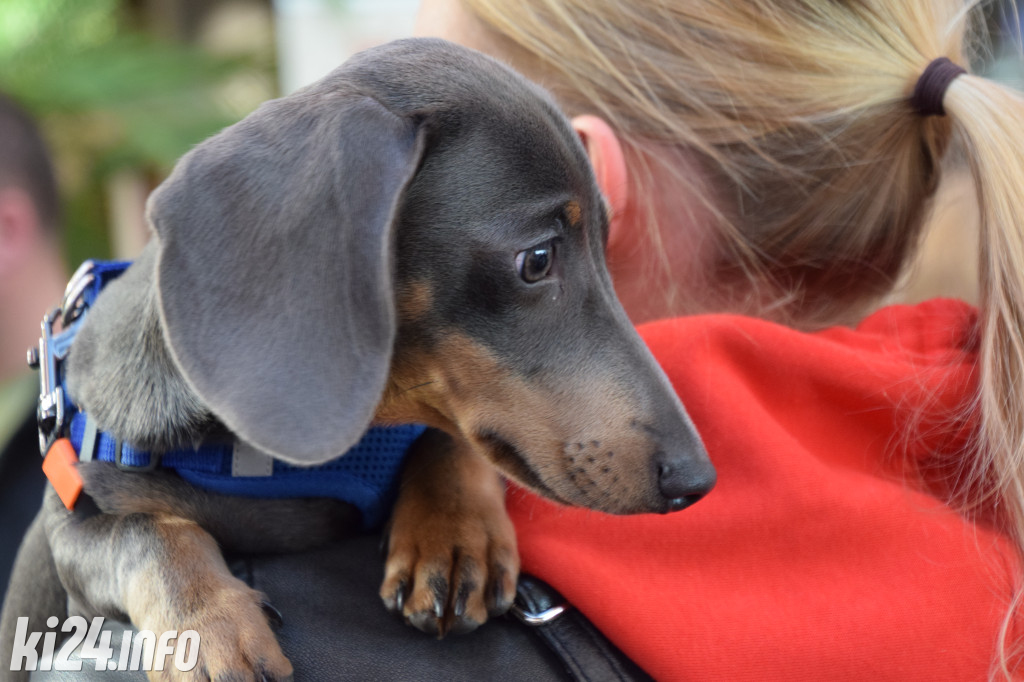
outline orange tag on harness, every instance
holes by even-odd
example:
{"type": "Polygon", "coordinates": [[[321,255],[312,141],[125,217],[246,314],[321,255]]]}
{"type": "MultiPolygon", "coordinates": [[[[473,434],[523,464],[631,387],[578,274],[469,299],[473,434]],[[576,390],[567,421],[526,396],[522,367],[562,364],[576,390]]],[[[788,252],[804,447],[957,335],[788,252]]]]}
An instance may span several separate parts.
{"type": "Polygon", "coordinates": [[[42,467],[43,471],[67,509],[72,510],[83,488],[83,481],[77,469],[78,458],[69,439],[65,438],[60,438],[53,443],[44,459],[42,467]]]}

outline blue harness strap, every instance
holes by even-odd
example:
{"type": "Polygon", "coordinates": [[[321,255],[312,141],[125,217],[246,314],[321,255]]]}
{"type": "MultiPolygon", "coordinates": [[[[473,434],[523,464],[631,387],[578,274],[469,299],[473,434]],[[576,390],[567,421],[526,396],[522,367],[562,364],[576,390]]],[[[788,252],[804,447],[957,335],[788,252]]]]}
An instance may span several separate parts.
{"type": "MultiPolygon", "coordinates": [[[[388,428],[376,427],[369,429],[359,442],[342,456],[313,467],[295,466],[276,460],[272,464],[272,473],[265,476],[240,476],[233,473],[232,461],[235,446],[233,442],[206,443],[196,449],[186,448],[164,453],[154,462],[151,454],[121,443],[121,456],[117,456],[117,441],[107,433],[97,432],[92,457],[99,461],[115,462],[124,468],[147,469],[156,466],[174,471],[196,487],[222,494],[258,498],[303,498],[324,497],[342,500],[360,508],[365,529],[376,528],[384,522],[393,502],[402,462],[409,447],[426,429],[421,425],[402,425],[388,428]]],[[[78,412],[71,418],[70,439],[75,451],[81,455],[86,436],[88,416],[83,412],[78,412]]]]}
{"type": "MultiPolygon", "coordinates": [[[[399,474],[406,450],[427,428],[419,424],[370,428],[358,443],[342,455],[318,466],[302,467],[267,458],[267,470],[257,475],[240,475],[234,463],[239,449],[252,450],[232,441],[211,441],[194,448],[184,448],[155,455],[118,441],[108,433],[98,432],[88,415],[74,405],[64,385],[65,409],[70,418],[69,437],[72,445],[81,460],[93,459],[115,463],[125,469],[145,470],[157,467],[172,470],[194,486],[221,494],[258,498],[331,498],[349,502],[361,511],[364,529],[375,529],[385,521],[397,491],[399,474]]],[[[130,263],[93,263],[95,278],[81,295],[82,309],[72,325],[53,340],[62,357],[66,354],[87,310],[104,285],[122,273],[130,263]]]]}

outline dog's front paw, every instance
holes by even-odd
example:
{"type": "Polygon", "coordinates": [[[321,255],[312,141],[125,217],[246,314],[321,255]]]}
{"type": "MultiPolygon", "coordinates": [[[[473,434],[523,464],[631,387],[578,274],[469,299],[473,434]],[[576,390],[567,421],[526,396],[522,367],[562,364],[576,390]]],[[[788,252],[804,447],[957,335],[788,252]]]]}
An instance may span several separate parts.
{"type": "Polygon", "coordinates": [[[486,621],[488,617],[502,614],[510,608],[514,596],[519,567],[514,532],[507,518],[495,519],[434,512],[422,517],[412,526],[395,521],[390,534],[385,574],[380,593],[389,610],[401,613],[410,624],[425,632],[442,637],[449,632],[462,633],[471,631],[486,621]]]}
{"type": "Polygon", "coordinates": [[[206,615],[208,624],[201,629],[209,634],[202,640],[206,651],[200,651],[201,674],[199,680],[219,681],[252,680],[256,682],[284,682],[293,680],[293,667],[282,651],[267,621],[281,616],[274,609],[263,602],[254,608],[252,599],[246,599],[246,605],[237,607],[227,603],[206,615]]]}
{"type": "Polygon", "coordinates": [[[449,450],[446,457],[420,458],[407,464],[401,492],[393,514],[388,538],[385,574],[380,593],[387,608],[403,615],[408,623],[427,633],[442,637],[450,632],[461,633],[472,631],[491,617],[507,612],[513,602],[519,570],[519,560],[514,530],[505,510],[503,482],[491,467],[471,453],[462,456],[449,450]]]}
{"type": "Polygon", "coordinates": [[[164,612],[148,625],[140,624],[140,628],[155,631],[174,629],[181,631],[191,629],[199,633],[198,656],[196,664],[186,671],[178,670],[173,664],[164,666],[164,670],[149,672],[150,679],[172,682],[226,682],[230,681],[281,682],[293,680],[293,670],[290,662],[284,655],[270,626],[271,622],[280,622],[280,615],[258,593],[239,581],[236,585],[209,591],[189,614],[164,612]]]}

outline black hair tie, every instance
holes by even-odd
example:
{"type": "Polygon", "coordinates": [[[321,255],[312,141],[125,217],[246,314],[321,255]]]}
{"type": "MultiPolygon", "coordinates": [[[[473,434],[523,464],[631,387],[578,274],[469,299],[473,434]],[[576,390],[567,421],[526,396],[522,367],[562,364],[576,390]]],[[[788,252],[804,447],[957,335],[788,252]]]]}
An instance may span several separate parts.
{"type": "Polygon", "coordinates": [[[945,116],[943,101],[946,91],[953,80],[967,71],[944,56],[931,61],[921,75],[916,84],[909,103],[920,116],[945,116]]]}

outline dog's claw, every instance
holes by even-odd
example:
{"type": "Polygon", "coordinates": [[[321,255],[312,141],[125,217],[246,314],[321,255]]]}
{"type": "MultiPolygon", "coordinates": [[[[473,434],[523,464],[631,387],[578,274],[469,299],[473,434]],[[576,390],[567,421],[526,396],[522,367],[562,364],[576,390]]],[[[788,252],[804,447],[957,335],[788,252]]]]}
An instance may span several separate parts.
{"type": "Polygon", "coordinates": [[[460,618],[465,615],[467,602],[469,596],[469,591],[468,586],[464,584],[460,589],[455,600],[453,612],[456,617],[460,618]]]}
{"type": "Polygon", "coordinates": [[[495,616],[500,615],[506,612],[511,608],[514,596],[505,590],[504,583],[509,581],[508,573],[503,567],[499,567],[496,571],[497,575],[495,576],[490,584],[490,594],[488,602],[488,616],[495,616]]]}
{"type": "Polygon", "coordinates": [[[400,582],[394,597],[394,610],[401,612],[404,608],[408,586],[407,582],[403,580],[400,582]]]}
{"type": "Polygon", "coordinates": [[[283,616],[277,608],[269,602],[264,600],[259,604],[271,625],[276,628],[281,628],[284,624],[283,616]]]}
{"type": "Polygon", "coordinates": [[[409,593],[409,579],[403,577],[398,579],[394,587],[389,590],[382,589],[381,596],[387,609],[392,612],[403,613],[409,593]]]}
{"type": "Polygon", "coordinates": [[[449,580],[443,575],[435,572],[428,580],[428,584],[433,596],[433,612],[435,617],[439,620],[443,618],[448,600],[449,590],[449,580]]]}

